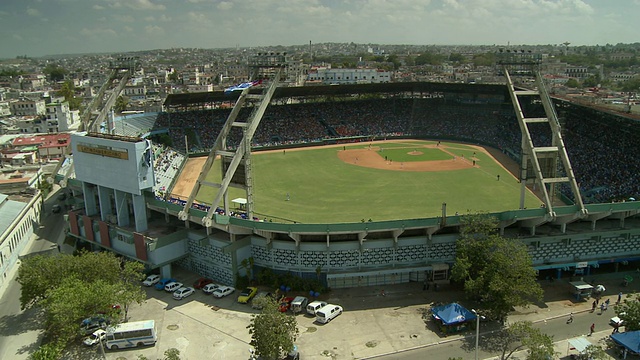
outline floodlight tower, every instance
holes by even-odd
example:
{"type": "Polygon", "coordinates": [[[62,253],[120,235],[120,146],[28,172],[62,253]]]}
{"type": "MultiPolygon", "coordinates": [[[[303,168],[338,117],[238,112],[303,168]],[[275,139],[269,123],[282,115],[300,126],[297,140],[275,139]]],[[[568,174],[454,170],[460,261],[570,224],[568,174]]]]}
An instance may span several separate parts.
{"type": "Polygon", "coordinates": [[[187,201],[178,216],[181,220],[199,222],[206,227],[208,234],[214,225],[214,215],[222,200],[222,207],[227,216],[230,212],[228,190],[229,186],[244,189],[246,193],[246,205],[245,209],[247,218],[252,220],[254,211],[252,166],[251,161],[251,144],[253,136],[267,108],[283,74],[283,69],[286,64],[286,53],[259,53],[250,58],[249,67],[251,74],[250,80],[266,80],[271,83],[263,89],[262,94],[250,93],[251,86],[240,89],[241,93],[214,144],[187,201]],[[203,186],[216,189],[216,197],[200,203],[209,206],[206,216],[201,219],[194,218],[190,213],[196,197],[203,186]],[[222,181],[218,183],[207,181],[207,177],[215,161],[219,161],[223,176],[222,181]],[[234,151],[227,144],[227,138],[234,127],[242,132],[242,139],[234,151]],[[252,108],[252,113],[245,121],[238,119],[238,115],[243,107],[252,108]]]}
{"type": "Polygon", "coordinates": [[[499,67],[501,66],[507,81],[507,85],[522,134],[521,143],[522,150],[520,172],[521,191],[520,202],[520,209],[524,208],[526,185],[538,186],[543,195],[543,201],[548,213],[552,219],[556,218],[552,200],[559,189],[560,184],[567,183],[572,192],[581,217],[587,214],[562,137],[561,129],[554,106],[548,93],[539,70],[541,61],[542,55],[523,50],[501,50],[497,55],[499,67]],[[551,132],[551,144],[534,144],[530,127],[541,123],[547,123],[551,132]],[[526,117],[523,111],[522,100],[527,97],[531,100],[539,101],[543,106],[546,117],[526,117]],[[532,76],[536,78],[537,90],[516,90],[512,82],[511,73],[517,76],[532,76]]]}

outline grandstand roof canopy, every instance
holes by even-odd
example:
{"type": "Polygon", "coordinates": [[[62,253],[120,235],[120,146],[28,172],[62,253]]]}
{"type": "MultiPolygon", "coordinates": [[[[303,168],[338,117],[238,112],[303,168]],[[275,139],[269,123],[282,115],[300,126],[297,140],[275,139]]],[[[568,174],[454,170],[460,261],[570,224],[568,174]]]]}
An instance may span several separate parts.
{"type": "MultiPolygon", "coordinates": [[[[403,82],[397,83],[363,84],[290,87],[280,87],[276,89],[273,98],[303,97],[379,93],[415,92],[434,93],[472,93],[502,95],[508,98],[508,91],[505,85],[500,84],[472,84],[450,83],[418,82],[403,82]]],[[[163,104],[168,107],[176,107],[204,103],[234,101],[240,96],[240,90],[227,95],[222,91],[178,94],[169,94],[163,104]]],[[[262,88],[252,88],[249,93],[258,94],[262,93],[262,88]]]]}

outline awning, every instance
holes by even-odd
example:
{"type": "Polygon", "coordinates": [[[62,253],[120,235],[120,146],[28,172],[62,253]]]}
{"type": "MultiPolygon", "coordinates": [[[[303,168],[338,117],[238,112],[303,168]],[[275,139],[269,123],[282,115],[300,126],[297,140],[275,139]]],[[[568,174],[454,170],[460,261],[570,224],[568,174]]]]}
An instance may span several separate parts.
{"type": "Polygon", "coordinates": [[[238,198],[231,200],[234,204],[235,203],[243,205],[247,204],[247,199],[245,198],[238,198]]]}
{"type": "Polygon", "coordinates": [[[569,350],[575,350],[581,353],[589,346],[592,345],[585,337],[580,337],[571,339],[568,340],[569,344],[569,350]]]}

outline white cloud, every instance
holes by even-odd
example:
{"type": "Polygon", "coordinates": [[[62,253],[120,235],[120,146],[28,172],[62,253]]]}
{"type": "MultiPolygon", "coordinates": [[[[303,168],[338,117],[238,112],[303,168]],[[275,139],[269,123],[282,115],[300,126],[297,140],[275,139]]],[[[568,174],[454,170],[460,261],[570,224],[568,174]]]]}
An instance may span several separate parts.
{"type": "Polygon", "coordinates": [[[129,15],[114,15],[113,18],[117,21],[127,23],[133,23],[135,20],[133,16],[129,15]]]}
{"type": "Polygon", "coordinates": [[[157,4],[149,0],[125,0],[121,1],[115,0],[106,0],[109,4],[110,7],[115,8],[120,8],[127,7],[134,10],[165,10],[166,6],[162,4],[157,4]]]}
{"type": "Polygon", "coordinates": [[[228,1],[222,1],[217,5],[217,9],[222,10],[229,10],[233,8],[233,3],[228,1]]]}
{"type": "Polygon", "coordinates": [[[123,29],[127,32],[133,32],[133,28],[132,28],[128,26],[123,26],[123,29]]]}
{"type": "Polygon", "coordinates": [[[145,27],[145,32],[148,34],[152,35],[156,35],[163,34],[164,32],[164,30],[158,26],[154,25],[148,25],[146,26],[145,27]]]}
{"type": "Polygon", "coordinates": [[[152,22],[156,21],[155,17],[151,16],[148,16],[143,19],[148,22],[152,22]]]}
{"type": "Polygon", "coordinates": [[[103,10],[106,8],[100,5],[95,4],[94,6],[93,4],[93,9],[98,10],[103,10]]]}
{"type": "Polygon", "coordinates": [[[117,34],[116,31],[110,28],[83,28],[80,32],[80,34],[89,37],[94,37],[101,38],[106,36],[110,37],[114,37],[118,35],[117,34]]]}
{"type": "Polygon", "coordinates": [[[40,11],[34,8],[27,8],[27,11],[26,11],[29,16],[37,17],[41,15],[40,11]]]}
{"type": "Polygon", "coordinates": [[[13,33],[12,38],[16,40],[21,41],[23,40],[22,36],[18,34],[14,34],[13,33]]]}
{"type": "Polygon", "coordinates": [[[173,19],[171,17],[167,16],[164,14],[162,14],[159,18],[158,20],[164,22],[169,22],[173,19]]]}

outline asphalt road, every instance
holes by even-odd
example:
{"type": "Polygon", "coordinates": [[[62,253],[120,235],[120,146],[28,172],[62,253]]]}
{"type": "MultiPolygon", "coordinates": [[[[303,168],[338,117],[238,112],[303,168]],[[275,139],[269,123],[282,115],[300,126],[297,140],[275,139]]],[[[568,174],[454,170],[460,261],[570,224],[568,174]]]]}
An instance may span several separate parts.
{"type": "MultiPolygon", "coordinates": [[[[554,342],[588,335],[591,324],[595,324],[595,332],[605,331],[610,334],[613,329],[608,323],[610,318],[616,315],[611,306],[601,315],[599,310],[594,313],[589,312],[585,313],[575,314],[573,322],[567,323],[568,318],[564,317],[536,323],[535,327],[541,329],[543,333],[553,336],[554,342]]],[[[475,352],[475,336],[469,336],[464,339],[447,342],[444,340],[441,344],[388,355],[374,358],[377,359],[412,360],[433,359],[444,359],[460,357],[464,359],[470,359],[474,358],[475,352]]],[[[491,335],[491,333],[484,332],[481,324],[480,342],[478,358],[483,359],[491,358],[500,354],[487,351],[483,346],[483,339],[491,335]]],[[[567,355],[566,350],[559,355],[562,357],[567,355]]]]}
{"type": "MultiPolygon", "coordinates": [[[[0,359],[28,359],[29,354],[36,350],[39,346],[42,334],[40,319],[36,310],[21,311],[20,306],[20,285],[15,281],[10,281],[0,299],[0,359]]],[[[31,243],[21,255],[21,258],[34,254],[52,253],[57,251],[56,242],[62,234],[64,224],[62,214],[51,214],[51,206],[57,202],[55,194],[46,201],[41,223],[31,243]]]]}

